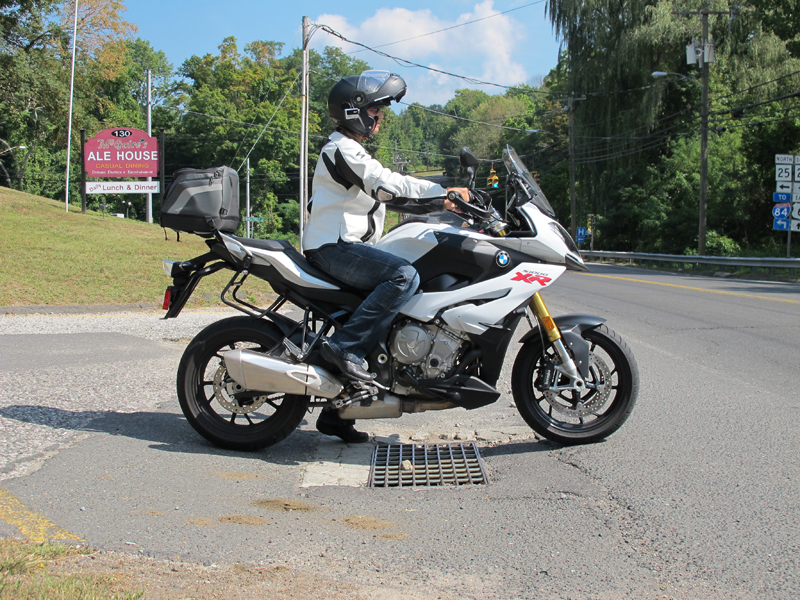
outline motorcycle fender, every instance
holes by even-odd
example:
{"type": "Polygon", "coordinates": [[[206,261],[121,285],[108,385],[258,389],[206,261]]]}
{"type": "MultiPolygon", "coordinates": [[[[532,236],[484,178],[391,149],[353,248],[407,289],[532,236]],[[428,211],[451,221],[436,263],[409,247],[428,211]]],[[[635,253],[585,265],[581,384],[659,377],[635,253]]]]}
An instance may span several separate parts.
{"type": "MultiPolygon", "coordinates": [[[[584,331],[595,328],[605,322],[603,318],[585,314],[565,314],[553,318],[560,331],[563,342],[573,353],[576,365],[583,379],[588,377],[589,355],[589,344],[581,335],[584,331]]],[[[534,328],[528,332],[521,338],[520,343],[526,343],[535,336],[539,336],[539,328],[534,328]]]]}

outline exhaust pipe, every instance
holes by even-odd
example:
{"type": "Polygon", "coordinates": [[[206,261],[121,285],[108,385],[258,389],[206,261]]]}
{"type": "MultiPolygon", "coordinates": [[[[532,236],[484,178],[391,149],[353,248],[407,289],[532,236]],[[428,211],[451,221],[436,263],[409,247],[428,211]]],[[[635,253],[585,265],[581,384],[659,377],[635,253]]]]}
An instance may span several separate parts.
{"type": "Polygon", "coordinates": [[[249,350],[234,350],[223,353],[223,358],[228,374],[247,391],[278,392],[301,395],[313,395],[331,399],[339,395],[343,389],[341,382],[323,368],[302,363],[296,364],[249,350]]]}

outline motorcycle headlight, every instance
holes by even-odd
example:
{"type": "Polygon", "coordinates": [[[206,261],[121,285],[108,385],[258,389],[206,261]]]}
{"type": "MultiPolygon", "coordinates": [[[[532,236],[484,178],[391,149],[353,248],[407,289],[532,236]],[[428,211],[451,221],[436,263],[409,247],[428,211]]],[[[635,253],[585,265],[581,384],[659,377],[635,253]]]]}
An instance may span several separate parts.
{"type": "Polygon", "coordinates": [[[569,233],[558,223],[552,220],[549,224],[550,228],[563,240],[565,244],[571,252],[580,257],[580,253],[575,243],[569,233]]]}

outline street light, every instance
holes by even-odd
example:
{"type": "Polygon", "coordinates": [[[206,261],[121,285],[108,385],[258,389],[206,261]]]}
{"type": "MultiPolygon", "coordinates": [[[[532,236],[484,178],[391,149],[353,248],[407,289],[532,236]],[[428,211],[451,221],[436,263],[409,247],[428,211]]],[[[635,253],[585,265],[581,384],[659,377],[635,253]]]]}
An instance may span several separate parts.
{"type": "Polygon", "coordinates": [[[132,204],[129,200],[127,203],[125,202],[122,203],[126,205],[126,219],[128,219],[129,210],[132,204]]]}
{"type": "Polygon", "coordinates": [[[24,145],[20,145],[12,147],[8,146],[6,150],[0,151],[0,155],[13,150],[18,149],[25,149],[28,147],[24,145]]]}
{"type": "MultiPolygon", "coordinates": [[[[702,68],[701,93],[701,154],[700,177],[699,221],[698,230],[698,255],[705,255],[706,251],[707,207],[707,190],[708,138],[708,65],[704,63],[702,68]]],[[[657,78],[672,75],[697,83],[695,79],[678,73],[659,71],[653,71],[652,76],[657,78]]]]}

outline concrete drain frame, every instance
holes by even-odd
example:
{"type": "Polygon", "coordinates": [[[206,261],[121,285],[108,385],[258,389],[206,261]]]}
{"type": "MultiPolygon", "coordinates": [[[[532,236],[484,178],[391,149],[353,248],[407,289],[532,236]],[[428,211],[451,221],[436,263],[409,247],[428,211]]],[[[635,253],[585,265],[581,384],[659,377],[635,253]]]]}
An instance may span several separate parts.
{"type": "Polygon", "coordinates": [[[464,443],[430,444],[393,444],[376,446],[372,459],[368,487],[410,487],[457,486],[481,484],[489,484],[485,467],[477,446],[473,441],[464,443]]]}

